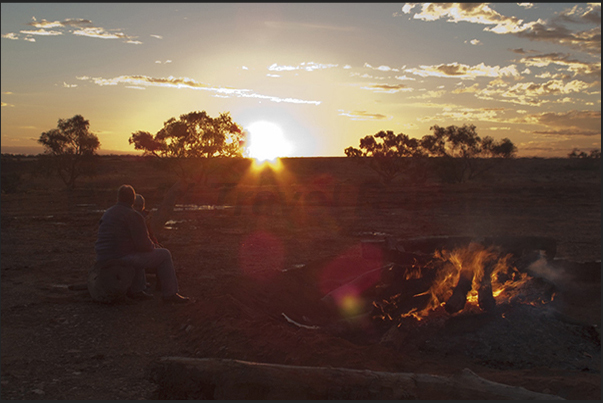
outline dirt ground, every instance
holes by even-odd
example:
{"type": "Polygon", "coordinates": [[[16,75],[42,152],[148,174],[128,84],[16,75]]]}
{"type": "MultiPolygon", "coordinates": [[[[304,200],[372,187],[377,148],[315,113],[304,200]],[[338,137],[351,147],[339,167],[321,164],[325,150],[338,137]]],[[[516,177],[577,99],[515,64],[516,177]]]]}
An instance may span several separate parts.
{"type": "Polygon", "coordinates": [[[147,370],[156,359],[167,356],[230,358],[257,362],[452,375],[467,367],[483,378],[569,399],[601,399],[600,331],[601,321],[601,204],[600,167],[585,167],[570,159],[525,159],[502,161],[478,180],[460,184],[443,184],[434,179],[410,186],[400,178],[387,187],[375,185],[375,173],[345,158],[289,159],[277,173],[222,175],[192,190],[178,203],[171,219],[157,237],[172,252],[182,293],[195,301],[185,306],[164,305],[155,290],[155,300],[105,305],[93,302],[86,289],[79,289],[95,261],[94,248],[98,221],[104,210],[114,204],[117,186],[127,182],[147,198],[147,208],[157,208],[175,178],[135,158],[104,157],[97,176],[81,180],[76,190],[67,192],[57,180],[33,174],[33,163],[25,161],[2,167],[2,173],[20,172],[18,190],[1,195],[1,399],[157,399],[157,386],[149,380],[147,370]],[[402,326],[385,334],[368,322],[359,323],[326,305],[320,298],[355,276],[389,262],[365,258],[361,241],[442,236],[543,236],[557,240],[557,252],[553,263],[561,274],[552,280],[558,297],[543,307],[517,307],[485,317],[478,314],[443,315],[421,327],[402,326]]]}

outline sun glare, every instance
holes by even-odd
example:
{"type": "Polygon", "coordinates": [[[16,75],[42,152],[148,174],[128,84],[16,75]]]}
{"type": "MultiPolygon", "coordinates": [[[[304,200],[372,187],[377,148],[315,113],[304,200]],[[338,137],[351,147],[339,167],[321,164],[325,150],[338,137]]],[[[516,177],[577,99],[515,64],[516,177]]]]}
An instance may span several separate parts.
{"type": "Polygon", "coordinates": [[[250,157],[259,162],[264,161],[273,161],[280,157],[284,157],[289,156],[292,150],[291,144],[286,140],[280,127],[273,123],[265,121],[258,121],[250,125],[247,129],[249,133],[247,151],[250,157]]]}

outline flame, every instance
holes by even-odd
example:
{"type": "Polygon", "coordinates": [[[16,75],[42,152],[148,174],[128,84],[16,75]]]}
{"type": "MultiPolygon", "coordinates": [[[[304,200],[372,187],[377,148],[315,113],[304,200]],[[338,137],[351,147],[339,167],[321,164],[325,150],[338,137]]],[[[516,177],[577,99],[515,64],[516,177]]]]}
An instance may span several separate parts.
{"type": "MultiPolygon", "coordinates": [[[[415,296],[429,295],[429,300],[426,306],[422,309],[413,308],[407,312],[400,314],[400,318],[413,318],[420,321],[436,310],[444,306],[451,296],[460,279],[471,283],[471,288],[466,297],[465,310],[478,307],[479,301],[479,295],[478,290],[485,285],[491,285],[492,291],[492,296],[497,304],[516,301],[538,305],[549,303],[545,298],[539,298],[535,301],[524,301],[522,290],[530,279],[527,273],[522,273],[515,267],[510,264],[512,254],[502,255],[497,247],[485,247],[478,243],[472,243],[467,246],[450,251],[444,250],[434,252],[434,260],[443,262],[432,285],[426,292],[417,294],[415,296]]],[[[421,270],[413,266],[407,271],[405,279],[421,278],[421,270]]],[[[388,303],[394,303],[392,298],[388,303]]]]}

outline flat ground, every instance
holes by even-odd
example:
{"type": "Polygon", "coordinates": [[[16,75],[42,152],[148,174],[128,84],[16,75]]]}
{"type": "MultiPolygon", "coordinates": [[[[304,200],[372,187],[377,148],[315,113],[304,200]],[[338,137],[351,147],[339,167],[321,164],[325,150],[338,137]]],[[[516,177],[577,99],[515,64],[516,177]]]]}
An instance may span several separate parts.
{"type": "Polygon", "coordinates": [[[385,187],[376,185],[376,173],[345,158],[285,160],[283,169],[274,175],[230,171],[212,176],[206,185],[195,187],[182,199],[158,238],[173,254],[182,294],[192,297],[195,302],[186,306],[165,306],[156,291],[154,301],[102,305],[92,301],[86,290],[69,289],[68,285],[84,284],[95,258],[93,249],[100,215],[114,203],[117,186],[127,182],[146,197],[148,209],[157,208],[176,178],[133,158],[103,157],[97,176],[80,180],[78,189],[69,192],[55,179],[35,175],[32,161],[2,165],[2,173],[19,172],[17,192],[1,194],[1,399],[155,399],[156,387],[145,374],[151,363],[162,356],[213,357],[272,363],[452,375],[467,367],[483,378],[571,399],[600,399],[601,251],[601,206],[600,165],[589,167],[568,159],[523,159],[500,162],[480,179],[460,184],[444,184],[433,178],[412,186],[402,178],[385,187]],[[518,309],[484,323],[479,315],[457,315],[446,318],[444,330],[421,330],[432,344],[416,341],[404,327],[384,338],[370,324],[348,321],[345,329],[332,330],[336,315],[320,299],[359,270],[369,270],[387,262],[364,259],[360,241],[442,235],[471,237],[505,235],[550,237],[557,241],[556,263],[565,275],[554,279],[557,295],[551,306],[561,320],[541,316],[538,306],[528,313],[518,309]],[[277,194],[277,203],[267,207],[258,200],[277,194]],[[505,327],[493,326],[505,317],[505,327]]]}

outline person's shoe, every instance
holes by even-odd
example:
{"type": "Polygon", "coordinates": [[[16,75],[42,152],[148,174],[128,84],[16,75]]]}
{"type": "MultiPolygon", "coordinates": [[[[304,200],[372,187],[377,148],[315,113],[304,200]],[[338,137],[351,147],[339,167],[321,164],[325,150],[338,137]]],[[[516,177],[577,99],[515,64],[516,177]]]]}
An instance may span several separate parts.
{"type": "Polygon", "coordinates": [[[128,292],[127,295],[130,298],[136,300],[149,300],[154,298],[154,295],[148,293],[144,291],[140,291],[136,292],[128,292]]]}
{"type": "Polygon", "coordinates": [[[190,302],[190,298],[182,296],[179,294],[175,294],[175,295],[167,297],[162,298],[164,303],[181,304],[185,304],[190,302]]]}

